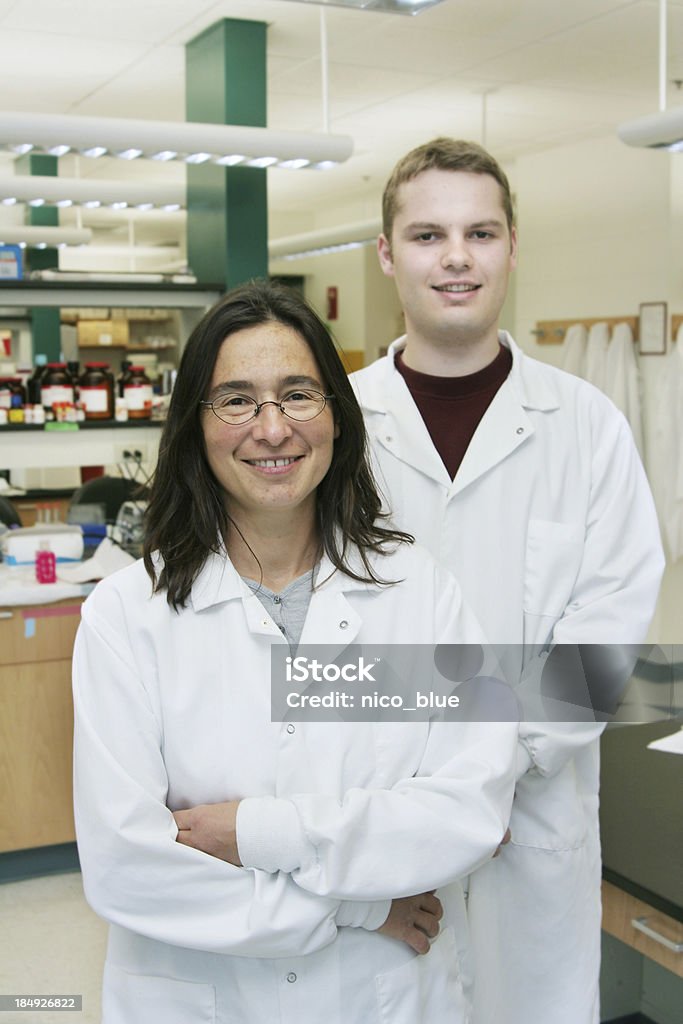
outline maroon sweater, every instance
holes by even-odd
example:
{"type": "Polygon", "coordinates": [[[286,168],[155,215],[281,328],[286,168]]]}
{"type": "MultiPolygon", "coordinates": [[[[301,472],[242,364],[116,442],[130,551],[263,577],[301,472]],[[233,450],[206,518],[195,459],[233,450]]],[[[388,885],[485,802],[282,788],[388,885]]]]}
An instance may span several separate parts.
{"type": "Polygon", "coordinates": [[[407,368],[399,352],[395,358],[396,368],[402,376],[421,414],[431,438],[452,479],[454,478],[479,423],[498,390],[509,374],[512,364],[512,355],[508,348],[501,345],[498,354],[488,366],[472,374],[458,377],[440,377],[426,374],[407,368]]]}

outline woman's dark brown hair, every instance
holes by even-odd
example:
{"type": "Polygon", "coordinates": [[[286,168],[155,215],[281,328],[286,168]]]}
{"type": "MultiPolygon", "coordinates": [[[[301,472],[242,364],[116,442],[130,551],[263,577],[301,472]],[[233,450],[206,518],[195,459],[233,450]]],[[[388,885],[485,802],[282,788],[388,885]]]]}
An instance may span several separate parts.
{"type": "Polygon", "coordinates": [[[258,280],[231,291],[205,314],[190,336],[182,356],[162,438],[149,501],[143,558],[155,591],[166,590],[168,603],[176,609],[184,606],[197,577],[210,553],[218,550],[231,525],[221,489],[206,459],[200,402],[206,399],[219,351],[226,338],[240,330],[275,320],[292,328],[306,341],[319,367],[327,391],[333,395],[332,407],[339,430],[330,467],[317,489],[317,517],[322,549],[336,569],[362,582],[385,584],[372,567],[370,554],[384,554],[398,542],[413,542],[411,535],[382,526],[381,500],[368,463],[366,434],[362,414],[333,341],[325,325],[305,300],[290,288],[258,280]],[[362,568],[352,568],[349,557],[354,547],[360,554],[362,568]],[[155,551],[163,557],[160,564],[152,557],[155,551]]]}

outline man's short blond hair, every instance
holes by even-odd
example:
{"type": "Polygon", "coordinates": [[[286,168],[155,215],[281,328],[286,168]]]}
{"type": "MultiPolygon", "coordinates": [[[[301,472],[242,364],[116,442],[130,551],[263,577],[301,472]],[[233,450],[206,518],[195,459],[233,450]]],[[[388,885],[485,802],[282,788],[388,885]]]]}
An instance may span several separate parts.
{"type": "Polygon", "coordinates": [[[447,137],[439,137],[410,151],[396,165],[385,187],[382,201],[383,233],[390,243],[394,220],[399,207],[398,194],[400,186],[428,170],[457,171],[491,175],[498,183],[501,190],[501,198],[509,230],[511,231],[514,223],[513,201],[507,176],[498,163],[485,149],[476,143],[447,137]]]}

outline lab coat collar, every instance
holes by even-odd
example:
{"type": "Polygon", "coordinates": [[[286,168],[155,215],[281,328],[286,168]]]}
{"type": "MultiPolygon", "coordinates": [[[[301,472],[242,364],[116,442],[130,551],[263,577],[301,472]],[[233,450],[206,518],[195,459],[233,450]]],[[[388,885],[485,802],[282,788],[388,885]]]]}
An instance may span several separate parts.
{"type": "Polygon", "coordinates": [[[547,367],[525,356],[507,332],[500,331],[498,340],[512,352],[513,363],[509,376],[498,391],[476,430],[455,478],[451,481],[404,380],[395,365],[395,355],[406,347],[406,336],[399,338],[390,346],[386,360],[358,374],[357,383],[365,410],[386,417],[386,429],[377,429],[378,442],[401,459],[446,488],[451,498],[506,458],[533,435],[535,428],[528,411],[550,411],[559,407],[560,399],[554,384],[548,381],[547,367]]]}
{"type": "MultiPolygon", "coordinates": [[[[547,376],[547,366],[526,355],[515,342],[509,332],[500,330],[498,335],[500,344],[508,348],[511,352],[513,361],[511,370],[506,384],[510,386],[522,406],[527,409],[542,411],[550,411],[560,406],[559,392],[550,383],[547,376]]],[[[380,413],[386,411],[383,389],[398,377],[407,392],[407,387],[395,366],[395,355],[406,348],[407,338],[404,334],[395,340],[388,349],[381,386],[377,388],[368,388],[367,394],[363,380],[363,400],[369,411],[380,413]]]]}
{"type": "Polygon", "coordinates": [[[499,342],[511,351],[513,364],[507,381],[517,396],[522,406],[527,409],[547,412],[559,408],[561,403],[559,391],[550,382],[547,365],[524,354],[507,331],[499,331],[499,342]]]}
{"type": "MultiPolygon", "coordinates": [[[[191,590],[190,601],[194,611],[200,611],[223,602],[254,596],[252,591],[243,581],[230,560],[224,547],[209,554],[191,590]]],[[[323,556],[320,563],[316,578],[320,582],[316,584],[316,592],[333,592],[341,594],[355,590],[379,591],[379,587],[354,580],[345,574],[337,571],[327,557],[323,556]]],[[[360,568],[361,563],[357,551],[352,549],[349,560],[354,568],[360,568]]],[[[380,577],[382,576],[381,560],[374,566],[380,577]]]]}

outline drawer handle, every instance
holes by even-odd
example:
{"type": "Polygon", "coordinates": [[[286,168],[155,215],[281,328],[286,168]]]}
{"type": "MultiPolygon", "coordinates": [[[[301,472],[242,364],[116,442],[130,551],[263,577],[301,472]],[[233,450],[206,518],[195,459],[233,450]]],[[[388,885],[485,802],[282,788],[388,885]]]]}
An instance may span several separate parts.
{"type": "Polygon", "coordinates": [[[632,919],[631,923],[633,927],[667,948],[675,953],[679,953],[683,952],[683,942],[676,942],[658,932],[647,924],[648,918],[644,916],[632,919]]]}
{"type": "Polygon", "coordinates": [[[13,612],[11,611],[0,611],[0,619],[12,619],[13,617],[13,612]]]}

